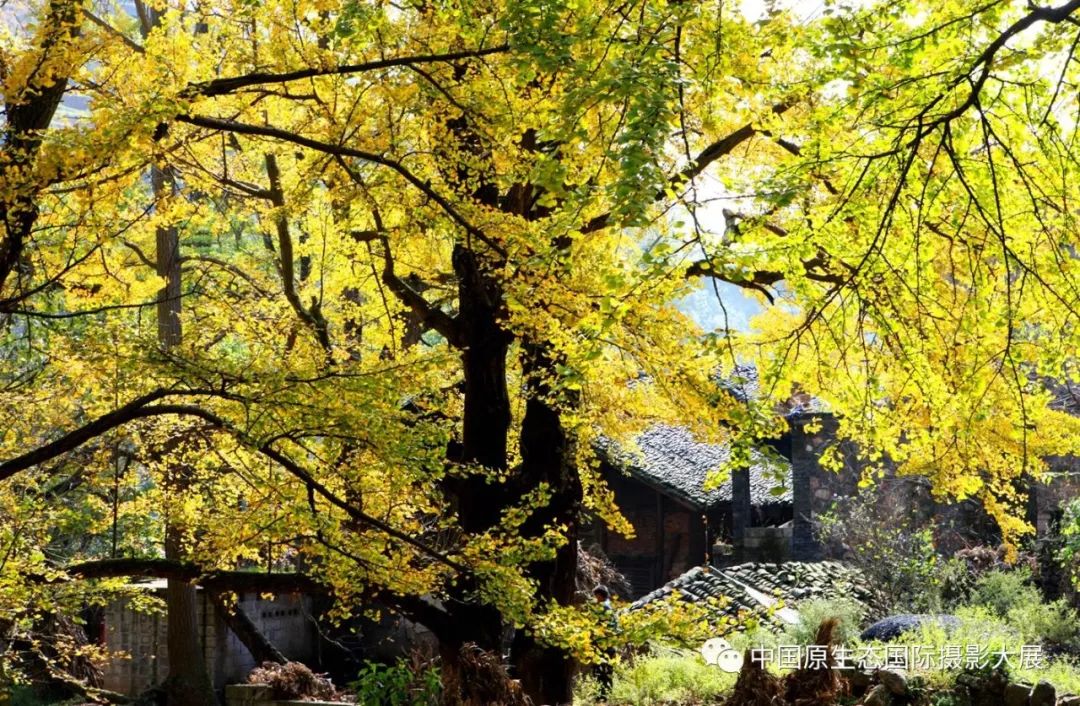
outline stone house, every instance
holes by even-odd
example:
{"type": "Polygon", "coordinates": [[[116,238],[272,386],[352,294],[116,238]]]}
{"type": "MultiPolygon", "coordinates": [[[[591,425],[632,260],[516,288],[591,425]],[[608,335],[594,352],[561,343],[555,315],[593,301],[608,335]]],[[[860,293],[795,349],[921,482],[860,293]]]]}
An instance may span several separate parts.
{"type": "MultiPolygon", "coordinates": [[[[840,499],[858,496],[861,468],[853,448],[841,448],[844,466],[838,474],[821,468],[820,456],[836,439],[837,420],[817,400],[794,399],[785,412],[790,430],[754,455],[748,467],[736,469],[724,483],[706,490],[708,475],[729,459],[729,448],[700,442],[685,428],[657,425],[639,435],[633,452],[606,441],[600,448],[601,470],[622,512],[636,532],[628,539],[596,522],[584,530],[582,542],[597,547],[628,580],[631,599],[640,599],[697,567],[712,566],[715,570],[692,573],[697,579],[713,581],[720,575],[747,582],[761,573],[740,574],[739,565],[811,562],[839,558],[818,542],[814,525],[840,499]]],[[[112,660],[105,675],[105,688],[133,695],[160,681],[168,671],[164,616],[135,612],[125,600],[107,605],[99,634],[107,649],[132,654],[133,660],[112,660]]],[[[887,477],[880,481],[884,495],[935,520],[938,546],[948,552],[974,543],[995,543],[996,528],[976,501],[948,504],[934,502],[924,478],[887,477]]],[[[287,657],[313,664],[324,664],[310,597],[283,596],[267,601],[254,594],[244,594],[240,605],[266,637],[287,657]]],[[[216,688],[244,679],[255,663],[248,652],[202,595],[199,604],[203,650],[216,688]]],[[[1051,531],[1060,517],[1063,503],[1080,496],[1080,458],[1051,459],[1052,472],[1044,483],[1031,485],[1030,517],[1042,537],[1051,531]]],[[[349,649],[375,657],[395,656],[405,647],[427,639],[406,621],[397,617],[366,625],[349,649]]],[[[755,393],[753,369],[745,369],[735,396],[747,399],[755,393]]],[[[1061,406],[1080,416],[1080,394],[1070,394],[1061,406]]],[[[139,584],[148,592],[164,592],[164,581],[139,584]]]]}

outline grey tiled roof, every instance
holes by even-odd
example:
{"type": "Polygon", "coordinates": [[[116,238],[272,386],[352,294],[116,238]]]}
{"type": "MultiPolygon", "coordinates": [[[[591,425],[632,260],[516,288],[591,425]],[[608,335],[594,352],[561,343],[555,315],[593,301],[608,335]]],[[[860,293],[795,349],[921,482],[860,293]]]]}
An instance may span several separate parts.
{"type": "MultiPolygon", "coordinates": [[[[705,489],[706,477],[730,459],[729,446],[702,443],[696,440],[687,428],[664,425],[654,425],[635,439],[640,453],[621,448],[614,441],[606,440],[600,444],[600,451],[607,461],[637,479],[698,508],[707,509],[719,503],[730,502],[732,494],[730,477],[718,487],[709,491],[705,489]]],[[[756,451],[752,453],[753,462],[750,468],[751,502],[755,505],[791,502],[791,471],[789,462],[756,451]],[[773,495],[772,489],[778,487],[783,488],[783,495],[773,495]],[[779,477],[784,480],[779,485],[775,479],[779,477]]]]}
{"type": "MultiPolygon", "coordinates": [[[[738,364],[729,375],[716,378],[720,387],[730,392],[735,399],[741,402],[747,402],[758,399],[761,394],[761,387],[759,373],[756,366],[749,364],[738,364]]],[[[796,393],[776,410],[788,419],[810,415],[829,414],[828,406],[820,399],[804,393],[796,393]]]]}
{"type": "Polygon", "coordinates": [[[725,568],[724,572],[738,581],[770,595],[780,595],[787,605],[806,600],[849,598],[871,605],[878,599],[860,572],[856,569],[836,561],[800,562],[791,561],[778,564],[766,563],[747,563],[725,568]]]}
{"type": "Polygon", "coordinates": [[[1046,380],[1047,389],[1054,395],[1050,404],[1052,408],[1080,417],[1080,383],[1067,379],[1059,380],[1046,380]]]}
{"type": "Polygon", "coordinates": [[[857,601],[865,605],[871,618],[880,614],[881,600],[857,570],[837,562],[750,563],[719,569],[709,566],[695,567],[633,603],[631,610],[678,592],[683,600],[695,603],[702,603],[710,599],[720,599],[724,605],[718,611],[732,617],[746,611],[766,615],[766,606],[752,591],[780,600],[785,607],[798,609],[800,601],[824,599],[832,600],[845,598],[857,601]]]}
{"type": "Polygon", "coordinates": [[[745,589],[723,572],[710,566],[699,566],[693,568],[659,588],[647,594],[630,605],[631,610],[643,607],[648,603],[666,598],[677,592],[683,600],[692,603],[704,603],[710,600],[720,600],[725,602],[721,612],[726,615],[735,615],[743,611],[757,611],[763,607],[745,589]]]}
{"type": "Polygon", "coordinates": [[[759,376],[756,366],[741,364],[736,366],[730,375],[719,378],[717,382],[721,387],[729,392],[740,402],[747,402],[757,398],[760,393],[759,376]]]}

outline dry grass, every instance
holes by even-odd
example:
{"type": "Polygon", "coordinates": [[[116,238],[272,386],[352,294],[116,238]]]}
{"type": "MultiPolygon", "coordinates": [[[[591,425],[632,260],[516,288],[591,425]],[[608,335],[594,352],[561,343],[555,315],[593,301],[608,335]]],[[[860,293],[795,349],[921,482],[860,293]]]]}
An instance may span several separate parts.
{"type": "Polygon", "coordinates": [[[604,555],[601,549],[595,545],[587,549],[579,541],[578,546],[578,569],[576,579],[576,589],[579,595],[591,597],[593,587],[599,584],[606,585],[613,594],[627,596],[631,590],[626,579],[604,555]]]}
{"type": "Polygon", "coordinates": [[[803,667],[782,677],[770,673],[752,659],[748,651],[731,697],[725,706],[834,706],[847,689],[847,684],[834,668],[835,664],[834,646],[837,623],[836,619],[827,619],[820,624],[813,644],[827,647],[824,664],[809,668],[803,667]]]}
{"type": "Polygon", "coordinates": [[[322,675],[315,673],[304,664],[297,662],[288,662],[284,664],[278,664],[271,662],[264,662],[262,666],[254,668],[248,675],[248,683],[268,685],[273,691],[275,699],[306,700],[320,700],[333,701],[342,700],[346,696],[337,690],[329,679],[322,675]]]}
{"type": "Polygon", "coordinates": [[[443,673],[444,703],[448,706],[532,706],[531,700],[524,694],[519,683],[510,678],[499,656],[483,650],[474,644],[466,644],[461,648],[458,669],[448,669],[444,663],[443,673]]]}

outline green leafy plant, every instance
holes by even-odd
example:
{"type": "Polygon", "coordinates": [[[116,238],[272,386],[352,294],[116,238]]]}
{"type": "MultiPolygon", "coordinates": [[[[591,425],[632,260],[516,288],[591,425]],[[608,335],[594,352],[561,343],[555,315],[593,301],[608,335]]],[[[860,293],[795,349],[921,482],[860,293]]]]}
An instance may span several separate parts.
{"type": "Polygon", "coordinates": [[[850,644],[857,640],[866,616],[866,607],[859,603],[846,599],[815,600],[798,603],[799,619],[797,623],[788,627],[784,632],[783,644],[802,645],[812,644],[819,626],[825,619],[834,618],[839,620],[837,629],[834,634],[840,644],[850,644]]]}
{"type": "Polygon", "coordinates": [[[1049,603],[1036,602],[1019,604],[1010,609],[1006,617],[1008,622],[1019,630],[1026,644],[1041,643],[1060,647],[1075,646],[1080,638],[1080,616],[1063,598],[1049,603]]]}
{"type": "MultiPolygon", "coordinates": [[[[1004,617],[987,605],[972,605],[959,607],[955,612],[960,624],[950,629],[934,623],[926,623],[919,628],[906,633],[890,644],[896,646],[918,646],[933,654],[940,654],[945,645],[957,646],[978,645],[990,656],[1005,651],[1010,655],[1007,664],[998,665],[998,670],[1007,669],[1012,679],[1033,683],[1043,679],[1055,685],[1061,693],[1075,693],[1080,687],[1080,669],[1072,659],[1044,653],[1046,662],[1038,666],[1021,664],[1015,655],[1022,645],[1051,642],[1056,629],[1051,624],[1056,619],[1076,623],[1076,618],[1057,611],[1069,611],[1061,602],[1049,603],[1017,603],[1004,617]],[[1029,614],[1044,611],[1037,622],[1029,614]]],[[[924,682],[927,692],[944,696],[938,692],[951,689],[960,671],[942,669],[940,664],[935,664],[934,669],[918,671],[914,674],[924,682]]],[[[995,665],[989,665],[983,676],[989,675],[995,665]]]]}
{"type": "Polygon", "coordinates": [[[942,559],[936,550],[932,526],[918,521],[910,509],[878,487],[856,497],[842,499],[819,518],[817,531],[819,538],[832,555],[842,557],[859,568],[889,602],[888,609],[893,612],[940,612],[943,608],[943,594],[942,559]]]}
{"type": "Polygon", "coordinates": [[[1074,587],[1080,588],[1080,498],[1073,500],[1065,506],[1060,524],[1059,535],[1058,539],[1060,546],[1057,552],[1057,557],[1067,572],[1074,587]]]}
{"type": "Polygon", "coordinates": [[[943,692],[933,695],[931,702],[932,706],[961,706],[964,702],[961,697],[951,692],[943,692]]]}
{"type": "Polygon", "coordinates": [[[383,706],[438,706],[441,699],[441,688],[440,673],[437,667],[430,665],[419,667],[413,667],[403,658],[392,664],[386,664],[370,661],[365,663],[359,672],[357,680],[350,685],[359,704],[379,704],[383,706]]]}
{"type": "Polygon", "coordinates": [[[976,576],[968,562],[961,558],[955,556],[938,562],[938,574],[940,590],[941,605],[946,610],[950,610],[969,601],[971,592],[974,588],[976,576]]]}
{"type": "Polygon", "coordinates": [[[664,651],[637,660],[620,668],[616,672],[610,701],[614,703],[641,706],[664,703],[712,703],[733,687],[736,675],[725,672],[714,666],[706,664],[700,656],[695,653],[664,651]]]}

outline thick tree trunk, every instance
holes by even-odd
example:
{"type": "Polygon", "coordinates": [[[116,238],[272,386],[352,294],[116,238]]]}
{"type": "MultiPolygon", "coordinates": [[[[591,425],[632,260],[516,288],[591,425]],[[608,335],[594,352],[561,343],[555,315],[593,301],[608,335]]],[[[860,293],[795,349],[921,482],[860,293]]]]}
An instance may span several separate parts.
{"type": "Polygon", "coordinates": [[[5,186],[6,193],[0,196],[0,290],[4,291],[11,274],[19,269],[22,263],[25,243],[29,238],[39,215],[37,200],[38,189],[20,181],[30,178],[44,131],[48,128],[61,102],[68,83],[68,72],[75,70],[69,63],[56,60],[79,33],[79,3],[74,0],[52,0],[44,12],[38,34],[40,59],[27,84],[7,95],[5,109],[6,119],[0,137],[0,181],[9,181],[5,186]],[[8,176],[23,173],[10,183],[8,176]]]}
{"type": "MultiPolygon", "coordinates": [[[[502,299],[497,283],[483,270],[483,266],[472,251],[459,245],[453,253],[454,268],[459,280],[460,321],[463,341],[464,393],[461,463],[478,465],[490,469],[505,469],[507,465],[507,441],[511,418],[510,404],[506,376],[506,358],[511,336],[500,324],[499,317],[502,299]]],[[[487,520],[491,513],[464,511],[468,519],[487,520]]]]}
{"type": "MultiPolygon", "coordinates": [[[[528,384],[528,400],[520,440],[523,463],[505,483],[493,482],[474,473],[447,483],[447,494],[455,507],[463,532],[481,533],[497,525],[505,510],[543,482],[553,491],[549,505],[539,509],[521,531],[538,537],[552,522],[567,526],[566,544],[558,549],[555,559],[532,566],[527,571],[538,583],[538,600],[568,605],[573,602],[577,567],[577,529],[582,492],[573,461],[571,442],[562,425],[558,410],[545,402],[551,390],[545,378],[554,368],[554,362],[543,347],[524,343],[525,374],[536,376],[528,384]]],[[[467,245],[459,244],[452,255],[459,286],[459,316],[464,372],[464,410],[460,453],[450,455],[450,461],[498,470],[507,469],[511,410],[507,385],[506,358],[513,335],[503,328],[503,292],[498,278],[486,272],[484,262],[467,245]]],[[[526,633],[519,631],[514,646],[515,673],[536,705],[569,703],[575,663],[564,652],[539,645],[526,633]]],[[[455,634],[470,637],[443,644],[443,660],[456,660],[452,653],[461,642],[472,641],[490,651],[501,647],[502,621],[497,613],[464,595],[465,600],[448,602],[455,634]]],[[[447,177],[478,203],[527,218],[542,215],[533,211],[529,184],[516,185],[505,199],[501,199],[493,170],[461,168],[447,177]]],[[[479,164],[491,161],[490,151],[465,116],[448,121],[449,132],[457,138],[457,148],[476,157],[479,164]]],[[[530,132],[522,140],[527,149],[535,145],[535,135],[530,132]]]]}
{"type": "MultiPolygon", "coordinates": [[[[200,637],[201,632],[198,617],[196,588],[194,584],[178,579],[168,579],[166,588],[167,624],[167,648],[169,671],[164,686],[168,706],[205,706],[217,703],[207,672],[200,637]]],[[[170,524],[166,529],[165,555],[167,559],[178,560],[184,558],[180,543],[180,532],[176,526],[170,524]]]]}
{"type": "MultiPolygon", "coordinates": [[[[453,263],[459,279],[460,324],[463,342],[464,402],[462,435],[459,447],[449,453],[451,463],[474,467],[461,476],[453,474],[446,481],[444,490],[456,513],[462,530],[469,534],[483,532],[498,524],[509,497],[505,484],[488,480],[476,467],[497,471],[506,470],[508,437],[511,419],[510,402],[507,387],[506,358],[511,337],[499,324],[501,293],[473,252],[459,245],[453,255],[453,263]]],[[[503,625],[500,613],[493,607],[477,603],[468,581],[458,586],[445,604],[447,621],[436,631],[448,683],[459,683],[461,646],[471,642],[497,655],[501,648],[503,625]]]]}
{"type": "MultiPolygon", "coordinates": [[[[578,557],[577,550],[582,491],[574,459],[573,439],[563,426],[559,411],[549,400],[552,391],[547,381],[554,373],[554,361],[549,352],[539,345],[524,344],[523,369],[527,378],[528,399],[520,437],[522,466],[515,481],[523,493],[545,483],[553,493],[547,506],[538,509],[522,529],[523,534],[538,535],[551,525],[566,526],[565,540],[552,560],[534,564],[528,568],[529,576],[538,582],[537,598],[541,601],[552,601],[563,606],[572,604],[575,598],[578,557]]],[[[512,659],[515,672],[528,696],[537,704],[567,705],[572,702],[572,686],[576,665],[572,657],[560,649],[539,644],[527,631],[517,631],[512,648],[512,659]]],[[[575,404],[575,399],[564,399],[564,404],[575,404]]]]}
{"type": "MultiPolygon", "coordinates": [[[[169,578],[166,587],[168,674],[164,687],[169,706],[205,706],[217,703],[207,671],[198,618],[196,585],[182,579],[169,578]]],[[[161,225],[156,230],[156,256],[157,274],[165,280],[165,285],[158,293],[157,318],[159,344],[166,350],[176,347],[182,342],[181,309],[181,272],[179,252],[179,235],[177,227],[161,225]]],[[[172,517],[166,517],[165,538],[165,559],[182,561],[186,558],[182,544],[182,529],[172,517]]],[[[159,203],[170,195],[174,185],[170,175],[156,165],[150,169],[154,200],[159,203]]],[[[179,495],[185,492],[189,483],[187,469],[173,463],[167,470],[167,484],[170,492],[179,495]]],[[[151,12],[152,22],[156,24],[157,14],[151,12]]]]}

